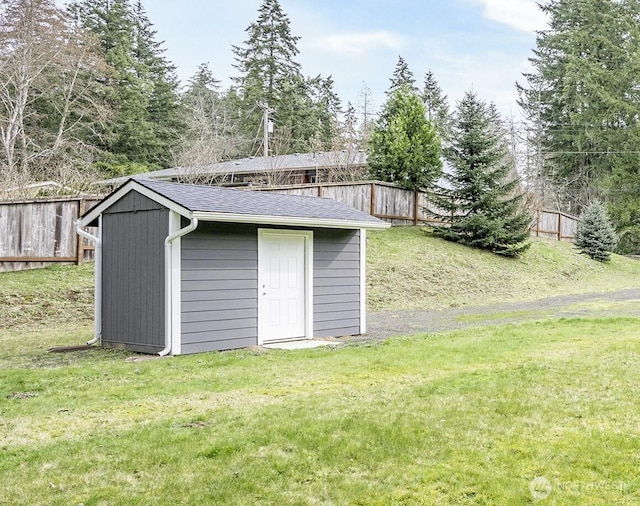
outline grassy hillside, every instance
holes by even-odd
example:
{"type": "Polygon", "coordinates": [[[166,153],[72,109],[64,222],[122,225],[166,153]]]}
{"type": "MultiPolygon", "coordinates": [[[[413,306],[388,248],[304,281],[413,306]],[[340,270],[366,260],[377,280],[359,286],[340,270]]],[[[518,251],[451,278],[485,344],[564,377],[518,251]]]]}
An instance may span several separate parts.
{"type": "Polygon", "coordinates": [[[79,267],[67,265],[58,265],[44,269],[39,269],[28,271],[0,273],[0,328],[10,326],[40,324],[54,325],[69,322],[91,324],[93,317],[93,264],[89,263],[79,267]]]}
{"type": "MultiPolygon", "coordinates": [[[[640,286],[640,261],[614,255],[611,263],[601,264],[577,253],[570,244],[547,240],[535,240],[530,250],[519,259],[508,259],[429,236],[421,228],[403,227],[368,234],[368,302],[371,310],[448,307],[534,299],[552,295],[606,291],[640,286]]],[[[90,326],[93,313],[93,272],[91,263],[81,267],[61,266],[31,271],[0,274],[0,327],[27,324],[69,322],[90,326]]]]}
{"type": "Polygon", "coordinates": [[[594,261],[576,251],[571,244],[534,238],[532,246],[521,258],[514,259],[506,258],[446,241],[426,234],[423,229],[411,227],[399,227],[368,234],[368,303],[372,310],[446,307],[465,305],[477,305],[508,301],[530,300],[556,295],[595,292],[640,287],[640,262],[613,254],[611,262],[605,264],[594,261]]]}

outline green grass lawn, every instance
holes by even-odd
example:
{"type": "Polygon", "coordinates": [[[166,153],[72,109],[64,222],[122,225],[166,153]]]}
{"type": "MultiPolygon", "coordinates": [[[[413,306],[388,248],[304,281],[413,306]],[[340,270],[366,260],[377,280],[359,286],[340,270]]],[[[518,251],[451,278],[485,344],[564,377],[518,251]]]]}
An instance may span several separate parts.
{"type": "MultiPolygon", "coordinates": [[[[305,505],[471,504],[632,505],[640,504],[640,401],[636,393],[640,378],[640,319],[631,317],[546,320],[516,325],[503,325],[303,351],[248,350],[148,360],[126,352],[100,349],[60,354],[45,352],[48,347],[82,343],[91,337],[91,265],[0,275],[0,505],[288,504],[305,505]]],[[[422,235],[417,229],[397,229],[370,235],[369,273],[372,284],[388,280],[385,295],[370,288],[376,308],[458,305],[491,301],[499,286],[505,290],[503,300],[572,291],[595,291],[639,285],[640,263],[618,257],[605,266],[573,253],[569,246],[541,240],[520,260],[501,259],[422,235]]],[[[640,301],[607,302],[613,314],[619,304],[629,311],[640,301]]]]}
{"type": "MultiPolygon", "coordinates": [[[[42,336],[52,330],[1,331],[0,371],[0,480],[3,490],[0,501],[9,504],[110,504],[363,504],[533,504],[530,485],[546,478],[553,489],[544,504],[638,504],[640,500],[638,469],[640,462],[640,401],[635,393],[640,382],[639,319],[576,319],[479,328],[457,332],[392,339],[385,342],[295,352],[248,350],[133,362],[128,353],[98,349],[64,354],[44,354],[42,336]]],[[[53,334],[60,344],[76,343],[88,336],[87,329],[60,326],[53,334]]]]}

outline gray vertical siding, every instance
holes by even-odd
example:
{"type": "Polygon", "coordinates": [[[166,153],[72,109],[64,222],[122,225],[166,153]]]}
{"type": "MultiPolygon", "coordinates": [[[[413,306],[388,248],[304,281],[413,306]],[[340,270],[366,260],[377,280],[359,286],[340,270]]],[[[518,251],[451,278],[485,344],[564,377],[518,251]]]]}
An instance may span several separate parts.
{"type": "Polygon", "coordinates": [[[253,346],[257,344],[258,296],[257,292],[258,252],[257,227],[253,225],[201,223],[196,231],[183,237],[181,253],[182,263],[181,313],[182,353],[186,354],[204,351],[223,350],[253,346]]]}
{"type": "Polygon", "coordinates": [[[314,287],[313,316],[314,337],[353,335],[360,333],[360,234],[358,230],[315,229],[314,233],[313,278],[314,287]]]}
{"type": "MultiPolygon", "coordinates": [[[[256,345],[258,326],[258,295],[257,291],[258,259],[257,225],[201,223],[196,231],[182,238],[182,311],[182,354],[206,351],[232,349],[256,345]]],[[[314,229],[313,316],[314,337],[351,335],[360,333],[360,242],[359,231],[314,229]]]]}
{"type": "Polygon", "coordinates": [[[169,211],[150,199],[136,192],[130,192],[103,213],[103,231],[102,344],[109,347],[125,347],[133,351],[154,353],[161,350],[164,346],[164,241],[168,232],[169,211]]]}

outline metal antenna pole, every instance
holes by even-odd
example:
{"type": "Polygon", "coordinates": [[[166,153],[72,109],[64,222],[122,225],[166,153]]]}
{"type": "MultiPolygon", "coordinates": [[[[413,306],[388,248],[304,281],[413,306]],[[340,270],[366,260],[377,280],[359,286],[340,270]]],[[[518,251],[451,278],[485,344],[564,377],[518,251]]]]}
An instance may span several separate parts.
{"type": "Polygon", "coordinates": [[[263,104],[264,109],[263,118],[263,153],[264,157],[269,157],[269,145],[268,147],[269,139],[269,107],[267,102],[263,104]]]}

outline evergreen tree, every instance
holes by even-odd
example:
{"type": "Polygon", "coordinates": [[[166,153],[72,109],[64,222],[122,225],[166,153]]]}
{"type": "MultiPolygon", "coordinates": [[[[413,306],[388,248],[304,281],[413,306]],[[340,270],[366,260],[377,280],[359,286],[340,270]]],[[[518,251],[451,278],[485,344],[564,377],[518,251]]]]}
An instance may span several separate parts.
{"type": "Polygon", "coordinates": [[[402,56],[399,56],[391,78],[390,79],[391,84],[386,93],[391,96],[396,91],[402,88],[407,88],[405,89],[412,93],[418,93],[418,89],[416,86],[414,76],[407,63],[402,56]]]}
{"type": "Polygon", "coordinates": [[[180,128],[178,107],[177,84],[173,66],[162,55],[161,43],[154,41],[155,34],[140,2],[132,6],[129,0],[80,0],[70,5],[69,12],[87,29],[94,33],[100,40],[104,57],[111,69],[103,78],[110,91],[109,99],[114,115],[103,149],[113,155],[107,160],[106,167],[116,173],[168,165],[170,161],[171,148],[177,139],[180,128]]]}
{"type": "Polygon", "coordinates": [[[313,151],[328,151],[334,149],[339,140],[340,134],[340,117],[342,113],[341,101],[334,89],[334,82],[332,76],[325,78],[319,75],[315,79],[311,80],[311,94],[314,105],[317,124],[315,128],[315,136],[319,141],[319,145],[314,147],[313,151]]]}
{"type": "Polygon", "coordinates": [[[133,50],[134,58],[138,66],[138,77],[150,82],[148,107],[147,108],[148,117],[153,126],[154,134],[158,147],[155,163],[163,165],[170,161],[172,151],[184,126],[180,118],[180,103],[178,91],[179,85],[175,70],[175,66],[164,57],[165,50],[162,46],[163,43],[156,40],[157,32],[149,20],[140,0],[133,5],[134,46],[133,50]]]}
{"type": "Polygon", "coordinates": [[[452,174],[444,174],[449,186],[439,188],[439,196],[435,196],[434,200],[441,213],[431,212],[445,224],[434,228],[435,233],[444,238],[470,246],[488,250],[501,255],[516,256],[527,249],[531,218],[522,208],[523,195],[518,191],[519,180],[510,176],[513,166],[505,152],[505,145],[500,136],[500,130],[495,127],[495,115],[491,108],[474,93],[468,91],[459,103],[454,117],[451,144],[443,152],[452,169],[452,174]]]}
{"type": "Polygon", "coordinates": [[[556,183],[556,187],[564,189],[564,197],[571,209],[578,211],[595,196],[601,195],[605,181],[614,169],[622,179],[637,182],[635,172],[638,162],[635,146],[640,130],[640,100],[638,77],[640,73],[640,28],[638,22],[640,12],[637,0],[555,0],[541,4],[541,8],[550,18],[550,28],[539,33],[532,63],[533,71],[525,75],[527,86],[518,85],[521,104],[536,135],[544,174],[556,183]]]}
{"type": "Polygon", "coordinates": [[[258,18],[246,30],[248,37],[242,46],[232,46],[236,62],[235,66],[241,75],[234,78],[242,101],[242,129],[249,141],[255,138],[261,124],[263,111],[257,104],[261,104],[274,110],[281,143],[280,147],[284,153],[294,151],[301,141],[308,139],[308,128],[296,121],[308,119],[302,114],[297,114],[300,106],[306,112],[310,104],[307,92],[307,84],[301,74],[300,65],[295,59],[299,52],[296,45],[300,37],[292,35],[289,17],[284,12],[278,0],[264,0],[258,10],[258,18]]]}
{"type": "Polygon", "coordinates": [[[263,0],[258,12],[258,18],[246,30],[248,36],[242,46],[233,46],[237,69],[240,75],[233,78],[236,85],[241,108],[240,128],[247,141],[245,155],[255,154],[259,148],[257,141],[262,138],[261,132],[264,110],[268,106],[275,130],[271,136],[270,151],[278,154],[331,149],[339,134],[340,100],[333,88],[334,84],[331,76],[324,78],[320,75],[310,78],[303,76],[300,65],[296,60],[298,53],[297,44],[299,37],[292,34],[290,20],[283,10],[278,0],[263,0]]]}
{"type": "Polygon", "coordinates": [[[576,232],[575,245],[580,249],[581,253],[586,254],[593,259],[602,262],[606,262],[610,260],[610,253],[616,246],[618,239],[612,224],[609,220],[604,205],[598,202],[594,202],[586,208],[576,232]]]}
{"type": "Polygon", "coordinates": [[[395,183],[407,189],[428,189],[441,173],[440,141],[433,125],[426,120],[424,106],[418,96],[402,86],[389,97],[373,132],[369,147],[368,165],[370,178],[395,183]]]}
{"type": "Polygon", "coordinates": [[[235,78],[244,94],[257,93],[256,98],[265,100],[274,105],[278,100],[281,89],[291,76],[296,76],[300,74],[300,64],[294,59],[299,53],[297,46],[300,37],[292,35],[289,17],[284,12],[278,0],[264,0],[258,10],[259,14],[257,19],[245,30],[248,34],[248,38],[244,43],[244,47],[232,46],[236,59],[236,67],[241,73],[240,77],[235,78]]]}
{"type": "Polygon", "coordinates": [[[275,104],[273,116],[275,125],[272,145],[275,154],[286,154],[311,151],[310,142],[319,127],[319,122],[312,96],[313,83],[309,80],[304,78],[300,73],[289,79],[282,88],[279,101],[275,104]]]}
{"type": "Polygon", "coordinates": [[[447,99],[435,78],[431,69],[425,75],[424,83],[421,97],[425,106],[427,119],[434,124],[441,138],[445,140],[449,138],[450,124],[450,114],[447,99]]]}
{"type": "Polygon", "coordinates": [[[216,79],[206,63],[202,63],[198,68],[195,74],[189,80],[186,88],[181,97],[182,122],[186,125],[186,130],[182,137],[177,160],[180,165],[195,168],[207,166],[228,158],[235,158],[241,155],[242,139],[238,132],[235,102],[233,94],[229,92],[221,92],[220,87],[220,81],[216,79]]]}

